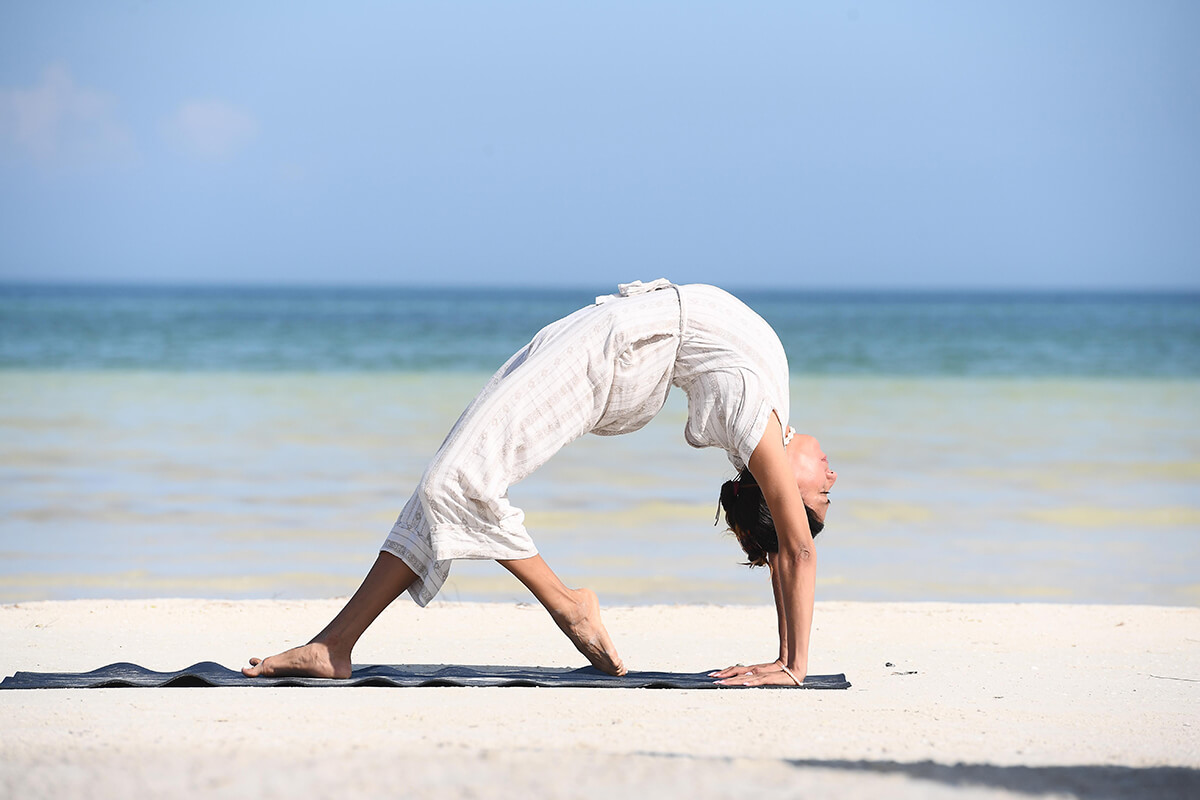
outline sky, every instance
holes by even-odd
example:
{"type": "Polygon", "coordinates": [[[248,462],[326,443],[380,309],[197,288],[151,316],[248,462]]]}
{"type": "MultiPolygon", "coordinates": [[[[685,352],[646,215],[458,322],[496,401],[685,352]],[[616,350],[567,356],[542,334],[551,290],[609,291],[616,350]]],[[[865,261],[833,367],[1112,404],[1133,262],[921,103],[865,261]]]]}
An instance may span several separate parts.
{"type": "Polygon", "coordinates": [[[588,286],[659,277],[739,286],[838,289],[1200,289],[1200,4],[1192,2],[1023,2],[513,2],[181,3],[0,1],[0,281],[588,286]]]}

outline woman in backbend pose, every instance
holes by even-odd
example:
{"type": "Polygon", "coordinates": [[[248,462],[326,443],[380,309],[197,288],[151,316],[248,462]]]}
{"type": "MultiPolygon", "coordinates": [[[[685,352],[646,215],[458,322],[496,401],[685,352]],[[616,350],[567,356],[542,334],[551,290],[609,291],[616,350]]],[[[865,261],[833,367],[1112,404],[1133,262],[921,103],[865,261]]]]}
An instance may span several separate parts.
{"type": "Polygon", "coordinates": [[[727,521],[754,566],[769,566],[778,621],[779,655],[775,662],[726,669],[713,676],[733,685],[798,685],[806,674],[816,569],[813,535],[823,527],[829,492],[837,477],[813,436],[795,436],[788,426],[789,378],[786,357],[777,335],[763,319],[729,293],[707,285],[674,285],[662,278],[645,285],[637,281],[544,328],[496,373],[452,428],[398,519],[362,585],[335,618],[310,643],[262,660],[252,658],[246,676],[297,675],[350,678],[352,647],[375,618],[405,590],[424,607],[442,587],[453,559],[495,559],[535,595],[576,648],[598,669],[617,676],[626,671],[601,620],[599,603],[592,590],[567,588],[542,559],[523,524],[523,512],[508,502],[507,489],[537,469],[562,447],[585,433],[613,435],[639,430],[663,408],[671,385],[682,387],[689,401],[685,438],[693,447],[723,447],[740,475],[722,486],[721,499],[727,521]]]}

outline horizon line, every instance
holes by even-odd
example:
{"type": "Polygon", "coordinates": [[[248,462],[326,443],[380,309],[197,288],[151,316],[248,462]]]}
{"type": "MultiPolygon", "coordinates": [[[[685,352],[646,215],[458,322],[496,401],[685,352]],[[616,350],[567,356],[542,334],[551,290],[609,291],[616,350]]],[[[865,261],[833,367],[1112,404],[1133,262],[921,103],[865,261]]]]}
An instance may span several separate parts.
{"type": "MultiPolygon", "coordinates": [[[[494,291],[504,293],[585,291],[590,293],[610,286],[600,282],[548,284],[534,281],[526,283],[387,281],[302,281],[170,279],[117,278],[113,279],[83,278],[0,278],[0,289],[34,288],[38,289],[73,288],[298,290],[349,290],[494,291]]],[[[1029,294],[1046,295],[1070,293],[1104,295],[1123,294],[1144,295],[1175,294],[1200,295],[1200,285],[1115,285],[1093,286],[1065,285],[970,285],[918,286],[893,284],[828,286],[782,285],[750,285],[731,283],[719,287],[732,292],[757,292],[776,291],[819,294],[1029,294]]],[[[615,291],[617,283],[609,287],[615,291]]]]}

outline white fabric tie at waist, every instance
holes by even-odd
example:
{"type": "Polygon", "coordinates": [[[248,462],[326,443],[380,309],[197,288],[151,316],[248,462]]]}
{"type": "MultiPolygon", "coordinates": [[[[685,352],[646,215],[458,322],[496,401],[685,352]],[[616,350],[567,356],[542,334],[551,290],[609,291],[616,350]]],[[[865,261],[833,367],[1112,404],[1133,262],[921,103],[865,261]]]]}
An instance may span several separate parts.
{"type": "Polygon", "coordinates": [[[630,283],[618,284],[618,294],[597,296],[595,301],[597,305],[613,301],[622,298],[645,294],[655,291],[669,288],[675,290],[678,300],[680,309],[679,340],[676,353],[677,360],[682,347],[687,326],[687,310],[684,302],[684,298],[679,286],[664,278],[660,278],[646,283],[639,280],[630,283]]]}
{"type": "Polygon", "coordinates": [[[660,278],[644,284],[641,280],[618,285],[618,294],[596,296],[595,304],[602,304],[616,299],[638,295],[675,286],[668,279],[660,278]]]}

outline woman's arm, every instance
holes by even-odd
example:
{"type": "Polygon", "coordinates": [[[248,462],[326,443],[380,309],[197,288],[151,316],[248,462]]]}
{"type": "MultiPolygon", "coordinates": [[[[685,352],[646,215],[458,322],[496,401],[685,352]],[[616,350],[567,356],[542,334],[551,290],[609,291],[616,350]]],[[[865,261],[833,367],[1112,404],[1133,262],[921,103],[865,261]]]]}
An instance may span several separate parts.
{"type": "Polygon", "coordinates": [[[774,602],[776,607],[779,642],[779,650],[778,663],[784,663],[788,657],[787,644],[788,639],[787,632],[787,617],[785,611],[786,606],[783,597],[778,570],[775,565],[775,554],[768,554],[768,567],[770,571],[774,602]]]}
{"type": "MultiPolygon", "coordinates": [[[[749,468],[758,483],[773,517],[780,549],[769,559],[779,625],[780,660],[772,665],[760,665],[727,678],[721,682],[733,685],[791,685],[793,681],[787,670],[801,682],[806,674],[816,578],[816,555],[802,498],[782,443],[782,431],[778,419],[772,414],[762,439],[750,458],[749,468]],[[789,669],[781,669],[780,662],[789,669]]],[[[715,677],[725,677],[726,670],[715,677]]]]}

